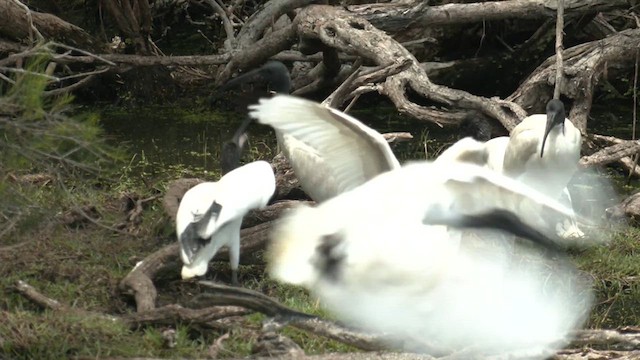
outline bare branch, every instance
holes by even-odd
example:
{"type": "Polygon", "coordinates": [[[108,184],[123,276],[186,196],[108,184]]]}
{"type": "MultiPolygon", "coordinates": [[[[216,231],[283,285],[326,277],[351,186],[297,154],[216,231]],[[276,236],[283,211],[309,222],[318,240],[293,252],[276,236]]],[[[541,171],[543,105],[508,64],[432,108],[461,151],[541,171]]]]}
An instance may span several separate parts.
{"type": "Polygon", "coordinates": [[[223,23],[223,27],[224,27],[227,39],[224,43],[225,49],[230,52],[235,46],[235,40],[234,29],[232,24],[227,15],[225,10],[214,0],[202,0],[212,7],[215,12],[219,15],[223,23]]]}
{"type": "Polygon", "coordinates": [[[556,33],[556,41],[555,45],[556,59],[556,67],[555,86],[553,96],[554,99],[560,99],[560,96],[563,83],[563,59],[562,55],[563,47],[563,40],[564,18],[564,0],[557,0],[557,10],[556,33]]]}

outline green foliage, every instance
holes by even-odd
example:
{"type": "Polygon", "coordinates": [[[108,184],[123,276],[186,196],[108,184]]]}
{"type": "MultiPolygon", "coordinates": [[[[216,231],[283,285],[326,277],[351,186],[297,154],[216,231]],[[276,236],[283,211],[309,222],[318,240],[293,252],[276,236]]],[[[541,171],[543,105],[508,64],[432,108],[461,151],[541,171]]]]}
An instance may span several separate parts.
{"type": "MultiPolygon", "coordinates": [[[[16,73],[13,84],[0,90],[0,152],[4,158],[0,170],[0,196],[4,200],[0,206],[0,218],[9,222],[9,229],[19,229],[27,223],[35,223],[33,216],[47,212],[49,205],[64,199],[66,191],[60,191],[82,180],[93,179],[106,175],[113,161],[119,159],[120,153],[104,142],[97,116],[92,114],[72,117],[68,115],[71,108],[72,97],[68,95],[48,96],[46,90],[51,78],[43,72],[47,59],[43,57],[32,60],[27,65],[24,71],[16,73]]],[[[0,233],[0,239],[7,233],[0,233]]]]}

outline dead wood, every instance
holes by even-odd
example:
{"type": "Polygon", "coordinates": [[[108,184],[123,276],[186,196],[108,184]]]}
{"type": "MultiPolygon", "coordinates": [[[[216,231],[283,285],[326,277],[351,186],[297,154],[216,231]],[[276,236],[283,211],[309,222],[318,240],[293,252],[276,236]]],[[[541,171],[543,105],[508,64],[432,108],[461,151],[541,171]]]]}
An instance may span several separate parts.
{"type": "MultiPolygon", "coordinates": [[[[288,357],[278,356],[278,358],[305,360],[388,360],[433,360],[437,358],[424,354],[406,353],[400,353],[386,352],[378,351],[380,352],[336,353],[330,353],[318,355],[297,355],[293,357],[288,357]]],[[[273,360],[275,357],[266,357],[261,356],[257,357],[251,357],[252,360],[273,360]]],[[[161,360],[161,358],[142,358],[132,358],[128,360],[161,360]]],[[[103,358],[103,360],[122,360],[122,358],[115,358],[103,358]]],[[[229,358],[229,360],[246,360],[246,358],[229,358]]]]}
{"type": "Polygon", "coordinates": [[[587,329],[576,332],[570,346],[582,347],[588,346],[601,348],[599,347],[615,350],[640,350],[640,327],[625,327],[613,330],[599,329],[587,329]]]}
{"type": "MultiPolygon", "coordinates": [[[[123,321],[133,327],[151,323],[171,325],[178,321],[188,321],[211,327],[218,327],[215,322],[224,318],[246,314],[243,308],[261,312],[274,318],[275,322],[281,325],[290,325],[305,331],[336,340],[368,351],[384,349],[385,336],[360,332],[317,317],[296,311],[283,305],[261,293],[251,290],[207,282],[200,282],[200,284],[214,291],[198,295],[194,300],[194,304],[205,305],[197,309],[185,308],[179,305],[170,305],[160,308],[123,316],[111,316],[107,314],[91,312],[70,307],[44,295],[24,281],[18,280],[15,288],[26,298],[44,308],[55,311],[72,312],[88,316],[96,316],[113,321],[123,321]]],[[[625,327],[615,330],[603,330],[593,329],[577,331],[574,335],[573,346],[591,346],[606,347],[610,350],[595,350],[587,348],[562,350],[551,358],[559,360],[608,359],[637,359],[640,354],[640,327],[625,327]]],[[[493,360],[504,359],[519,359],[513,353],[506,356],[480,357],[493,360]]],[[[421,359],[436,359],[427,355],[414,355],[421,359]]],[[[341,354],[348,359],[358,354],[341,354]]],[[[444,358],[458,358],[456,353],[444,358]]],[[[322,358],[333,354],[326,354],[316,358],[322,358]]],[[[391,356],[402,356],[402,354],[387,354],[391,356]]],[[[370,358],[374,353],[366,353],[370,358]]]]}
{"type": "Polygon", "coordinates": [[[305,356],[304,350],[291,339],[281,334],[276,333],[275,330],[269,330],[265,331],[265,326],[263,326],[263,330],[258,337],[255,344],[252,347],[252,356],[261,356],[275,358],[296,358],[305,356]]]}
{"type": "Polygon", "coordinates": [[[613,206],[606,209],[606,215],[608,220],[613,221],[617,221],[626,224],[640,225],[640,193],[636,192],[626,198],[618,204],[613,206]]]}
{"type": "Polygon", "coordinates": [[[89,219],[96,219],[100,217],[100,214],[95,206],[91,205],[86,205],[68,210],[58,216],[58,221],[66,226],[74,227],[78,227],[89,222],[89,219]]]}
{"type": "Polygon", "coordinates": [[[558,360],[635,360],[640,358],[640,351],[625,351],[605,350],[583,349],[571,349],[560,351],[549,359],[558,360]]]}
{"type": "Polygon", "coordinates": [[[56,300],[48,297],[42,294],[32,286],[21,280],[17,280],[15,286],[16,290],[22,294],[25,297],[39,306],[43,308],[48,309],[59,311],[63,311],[70,310],[68,306],[63,304],[56,300]]]}
{"type": "Polygon", "coordinates": [[[271,33],[258,41],[249,48],[235,53],[231,59],[219,73],[216,79],[216,86],[220,86],[230,79],[232,74],[236,71],[253,67],[265,62],[271,55],[289,48],[296,42],[296,29],[292,24],[282,29],[271,33]]]}
{"type": "Polygon", "coordinates": [[[230,79],[233,73],[264,63],[270,56],[283,50],[288,49],[297,41],[296,30],[295,26],[290,25],[263,36],[268,27],[275,23],[278,18],[287,13],[297,8],[313,3],[313,0],[276,0],[267,2],[262,10],[255,13],[248,19],[238,34],[236,41],[236,47],[232,53],[232,57],[228,63],[218,72],[216,79],[216,85],[220,86],[230,79]]]}
{"type": "Polygon", "coordinates": [[[251,47],[260,39],[268,27],[272,25],[279,17],[298,8],[306,6],[314,2],[313,0],[274,0],[266,3],[264,8],[260,11],[253,14],[247,21],[238,34],[237,39],[239,49],[251,47]]]}
{"type": "Polygon", "coordinates": [[[19,1],[9,0],[0,0],[0,13],[3,19],[0,23],[0,34],[7,38],[20,41],[31,39],[31,42],[42,39],[36,39],[34,32],[38,33],[46,39],[53,39],[60,40],[73,45],[91,50],[98,50],[97,42],[86,32],[81,28],[65,21],[54,15],[30,10],[25,5],[21,6],[19,1]]]}
{"type": "Polygon", "coordinates": [[[171,219],[175,225],[176,217],[180,202],[185,193],[192,187],[205,181],[205,180],[197,178],[180,178],[172,181],[168,183],[162,203],[165,212],[171,219]]]}
{"type": "MultiPolygon", "coordinates": [[[[169,264],[176,264],[179,260],[179,244],[176,242],[153,253],[138,263],[130,273],[123,278],[119,284],[120,291],[129,295],[134,296],[138,312],[147,311],[154,309],[157,296],[157,291],[153,281],[157,273],[169,264]]],[[[241,230],[241,241],[240,260],[242,264],[256,263],[261,261],[255,257],[255,253],[265,248],[268,237],[268,234],[273,222],[268,222],[249,228],[241,230]]],[[[214,260],[228,261],[229,258],[228,249],[224,248],[215,255],[214,260]]]]}
{"type": "Polygon", "coordinates": [[[389,97],[400,112],[424,121],[429,121],[440,125],[459,122],[464,114],[460,109],[470,110],[474,109],[500,121],[506,128],[511,129],[525,113],[518,105],[497,99],[489,99],[473,95],[464,91],[452,89],[432,83],[413,55],[385,33],[377,29],[362,18],[335,7],[316,5],[312,5],[301,10],[296,18],[298,26],[298,34],[303,37],[321,40],[324,44],[348,53],[361,56],[382,66],[407,59],[412,62],[408,69],[388,78],[381,86],[380,92],[389,97]],[[419,105],[406,97],[407,86],[426,99],[449,107],[449,111],[419,105]]]}
{"type": "Polygon", "coordinates": [[[40,292],[32,286],[21,280],[18,280],[15,286],[16,290],[29,300],[43,308],[55,311],[74,313],[85,316],[95,316],[113,321],[121,321],[134,328],[145,325],[153,324],[160,325],[173,325],[179,322],[187,322],[213,328],[219,328],[223,327],[219,320],[231,317],[247,315],[252,312],[243,307],[233,306],[215,306],[198,309],[192,309],[183,307],[177,304],[173,304],[154,309],[147,311],[119,316],[114,316],[102,313],[88,311],[81,309],[73,308],[54,299],[48,297],[40,292]]]}
{"type": "Polygon", "coordinates": [[[408,141],[412,140],[413,138],[412,134],[408,132],[393,132],[389,133],[383,133],[382,135],[388,143],[394,143],[408,141]]]}
{"type": "Polygon", "coordinates": [[[221,324],[217,323],[218,320],[230,317],[247,315],[252,312],[245,308],[236,306],[214,306],[197,309],[192,309],[183,307],[177,304],[172,304],[158,308],[142,312],[138,312],[120,317],[120,319],[131,326],[135,327],[152,324],[159,325],[173,325],[179,322],[186,322],[214,328],[220,328],[221,324]]]}
{"type": "MultiPolygon", "coordinates": [[[[616,145],[625,143],[629,145],[632,145],[630,141],[619,139],[611,136],[607,136],[596,134],[592,134],[587,137],[587,141],[584,142],[585,146],[589,146],[593,148],[604,148],[616,145]],[[594,144],[598,142],[598,145],[594,144]]],[[[635,166],[634,162],[630,157],[626,156],[627,157],[622,157],[617,160],[623,168],[637,177],[640,177],[640,169],[636,166],[635,166]]],[[[581,163],[584,162],[590,162],[590,156],[585,156],[581,159],[581,163]]],[[[616,152],[614,153],[624,154],[624,152],[616,152]]],[[[608,157],[604,157],[604,159],[608,159],[608,157]]],[[[623,151],[625,149],[620,149],[623,151]]]]}
{"type": "Polygon", "coordinates": [[[581,158],[579,164],[582,166],[589,166],[598,165],[602,166],[636,154],[640,153],[640,141],[625,141],[602,149],[593,154],[581,158]]]}
{"type": "MultiPolygon", "coordinates": [[[[392,76],[408,69],[411,64],[411,60],[405,58],[403,61],[395,62],[387,65],[361,71],[358,69],[350,76],[330,95],[322,103],[334,108],[339,108],[343,103],[360,95],[362,93],[356,93],[359,88],[364,87],[369,84],[378,83],[383,81],[390,76],[392,76]]],[[[373,91],[374,87],[367,89],[373,91]]]]}
{"type": "Polygon", "coordinates": [[[27,50],[27,47],[18,43],[4,40],[5,39],[0,39],[0,55],[6,56],[7,54],[12,53],[21,52],[27,50]]]}
{"type": "Polygon", "coordinates": [[[120,281],[119,286],[119,290],[124,293],[134,296],[136,304],[137,312],[149,311],[155,309],[155,301],[157,297],[157,291],[152,279],[158,271],[165,267],[167,263],[174,262],[178,259],[179,246],[177,242],[163,248],[148,256],[143,260],[137,263],[133,270],[120,281]]]}
{"type": "Polygon", "coordinates": [[[336,49],[330,49],[323,45],[323,60],[310,70],[300,74],[294,79],[293,83],[296,90],[292,92],[293,95],[302,96],[315,93],[327,89],[335,88],[339,85],[353,73],[356,64],[350,66],[346,65],[341,67],[337,66],[337,69],[329,70],[324,60],[327,56],[328,53],[337,54],[336,49]]]}
{"type": "MultiPolygon", "coordinates": [[[[437,26],[506,19],[552,18],[555,14],[557,0],[531,0],[527,1],[515,0],[464,3],[451,3],[443,5],[431,6],[426,2],[417,1],[382,3],[372,3],[347,6],[347,10],[361,15],[379,29],[390,32],[401,31],[406,31],[412,27],[437,26]]],[[[568,16],[580,16],[590,13],[595,13],[628,6],[628,2],[623,0],[599,0],[595,1],[581,0],[565,0],[564,8],[568,16]]]]}
{"type": "Polygon", "coordinates": [[[79,308],[75,308],[47,296],[43,294],[38,290],[29,284],[22,280],[17,280],[14,287],[17,292],[30,301],[44,309],[62,312],[66,312],[84,316],[91,316],[100,318],[111,321],[117,321],[118,317],[103,313],[90,311],[79,308]]]}
{"type": "MultiPolygon", "coordinates": [[[[629,29],[601,40],[581,44],[564,50],[564,71],[565,81],[561,90],[562,95],[574,101],[568,116],[584,134],[587,128],[587,117],[591,109],[594,90],[599,80],[605,75],[607,68],[615,65],[619,66],[631,64],[635,61],[635,51],[640,45],[640,29],[629,29]]],[[[528,110],[541,110],[549,99],[555,82],[555,56],[552,56],[541,64],[522,84],[507,100],[513,101],[528,110]]]]}
{"type": "Polygon", "coordinates": [[[315,316],[296,311],[285,306],[273,299],[259,292],[247,289],[227,286],[210,282],[202,281],[199,283],[214,291],[203,293],[194,298],[194,302],[200,304],[208,306],[215,305],[231,305],[242,306],[275,318],[274,321],[289,325],[311,333],[338,341],[366,350],[380,350],[385,348],[384,344],[388,339],[383,335],[377,335],[347,328],[330,321],[319,318],[315,316]]]}
{"type": "MultiPolygon", "coordinates": [[[[302,360],[366,360],[370,359],[375,360],[422,360],[451,359],[448,357],[436,358],[425,354],[382,352],[360,352],[356,353],[330,353],[317,355],[297,356],[292,358],[302,360]]],[[[588,349],[572,349],[570,350],[563,350],[552,356],[548,359],[559,360],[637,360],[640,356],[640,352],[636,351],[627,352],[613,351],[603,351],[588,349]]],[[[528,357],[518,357],[482,356],[475,354],[468,354],[467,359],[472,358],[478,360],[526,360],[528,357]]],[[[272,360],[272,357],[256,357],[252,360],[272,360]]],[[[133,360],[160,360],[160,358],[134,358],[133,360]]],[[[104,360],[119,360],[122,358],[104,358],[104,360]]],[[[231,358],[228,360],[241,360],[238,358],[231,358]]]]}
{"type": "Polygon", "coordinates": [[[276,177],[276,190],[272,198],[277,200],[284,199],[308,199],[308,197],[301,188],[293,169],[286,158],[282,153],[278,153],[273,159],[271,163],[276,177]]]}

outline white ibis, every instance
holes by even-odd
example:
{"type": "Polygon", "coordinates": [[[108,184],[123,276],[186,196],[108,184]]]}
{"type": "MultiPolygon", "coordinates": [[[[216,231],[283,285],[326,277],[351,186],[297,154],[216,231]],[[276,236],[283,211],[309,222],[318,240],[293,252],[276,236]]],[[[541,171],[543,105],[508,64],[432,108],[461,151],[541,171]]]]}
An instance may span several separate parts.
{"type": "Polygon", "coordinates": [[[201,183],[188,190],[181,201],[178,209],[176,223],[176,230],[180,247],[180,254],[184,265],[181,274],[183,279],[204,275],[207,271],[209,262],[223,245],[229,246],[230,262],[232,273],[232,284],[237,284],[237,271],[239,263],[240,243],[240,229],[243,217],[249,210],[265,207],[275,190],[275,177],[270,164],[264,161],[256,161],[237,168],[224,175],[219,181],[201,183]]]}
{"type": "MultiPolygon", "coordinates": [[[[520,181],[553,198],[563,198],[564,203],[571,207],[571,198],[567,189],[567,185],[577,170],[581,146],[581,132],[565,116],[565,108],[561,100],[553,99],[548,102],[546,108],[546,114],[535,114],[527,117],[512,130],[506,150],[505,148],[503,170],[504,174],[520,181]]],[[[576,220],[558,224],[558,232],[564,237],[581,237],[585,234],[579,229],[576,220]]]]}
{"type": "Polygon", "coordinates": [[[399,168],[399,163],[385,139],[379,133],[352,117],[339,111],[308,100],[285,95],[276,95],[270,99],[261,99],[259,104],[250,106],[250,115],[259,122],[273,127],[283,152],[291,164],[304,190],[314,201],[321,202],[358,186],[384,172],[399,168]]]}
{"type": "Polygon", "coordinates": [[[554,99],[548,102],[546,109],[546,114],[535,114],[527,117],[512,130],[504,159],[504,173],[509,176],[535,188],[553,198],[558,198],[577,169],[580,155],[581,141],[581,133],[565,116],[565,109],[563,104],[560,100],[554,99]]]}
{"type": "Polygon", "coordinates": [[[589,287],[577,280],[577,272],[566,262],[548,260],[544,251],[535,251],[529,246],[520,246],[516,255],[499,244],[500,235],[484,229],[496,228],[531,240],[546,248],[554,248],[553,231],[545,228],[546,222],[529,214],[550,213],[557,217],[569,216],[570,211],[546,196],[514,180],[482,167],[455,162],[437,163],[421,162],[383,173],[362,185],[313,207],[303,207],[292,211],[274,230],[268,255],[270,275],[278,280],[307,287],[342,321],[370,330],[383,332],[397,340],[396,347],[409,342],[411,350],[432,352],[432,345],[439,349],[470,349],[476,353],[499,353],[533,348],[540,359],[566,342],[567,334],[583,323],[592,299],[589,287]],[[492,243],[490,251],[459,241],[461,232],[452,229],[469,228],[480,243],[492,243]]]}

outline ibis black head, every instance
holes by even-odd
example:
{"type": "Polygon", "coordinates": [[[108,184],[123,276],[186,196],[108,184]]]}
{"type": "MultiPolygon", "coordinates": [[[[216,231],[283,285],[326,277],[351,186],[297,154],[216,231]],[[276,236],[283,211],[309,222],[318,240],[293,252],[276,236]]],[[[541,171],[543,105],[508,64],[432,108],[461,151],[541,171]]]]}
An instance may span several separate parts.
{"type": "Polygon", "coordinates": [[[284,64],[278,61],[270,61],[258,68],[236,77],[229,81],[218,90],[220,92],[238,88],[244,85],[251,85],[254,89],[266,92],[272,91],[279,93],[289,93],[291,86],[291,82],[289,70],[287,68],[284,64]]]}
{"type": "Polygon", "coordinates": [[[218,218],[222,209],[222,205],[219,204],[214,200],[212,204],[199,221],[190,223],[178,237],[180,242],[181,247],[190,262],[193,262],[199,251],[211,242],[211,238],[206,239],[202,238],[198,235],[198,230],[205,226],[211,218],[218,218]]]}
{"type": "Polygon", "coordinates": [[[286,66],[282,63],[278,61],[270,61],[258,69],[261,73],[267,84],[268,91],[272,91],[278,93],[288,94],[291,89],[291,80],[289,71],[286,66]]]}
{"type": "Polygon", "coordinates": [[[556,99],[551,99],[547,104],[546,108],[547,120],[544,134],[542,144],[540,157],[542,157],[544,152],[544,147],[548,136],[552,129],[556,126],[562,126],[562,130],[564,135],[564,121],[566,116],[564,104],[560,100],[556,99]]]}
{"type": "Polygon", "coordinates": [[[479,117],[475,115],[466,115],[460,124],[459,131],[460,137],[471,137],[478,141],[487,141],[491,139],[492,128],[488,121],[483,118],[479,117]]]}

